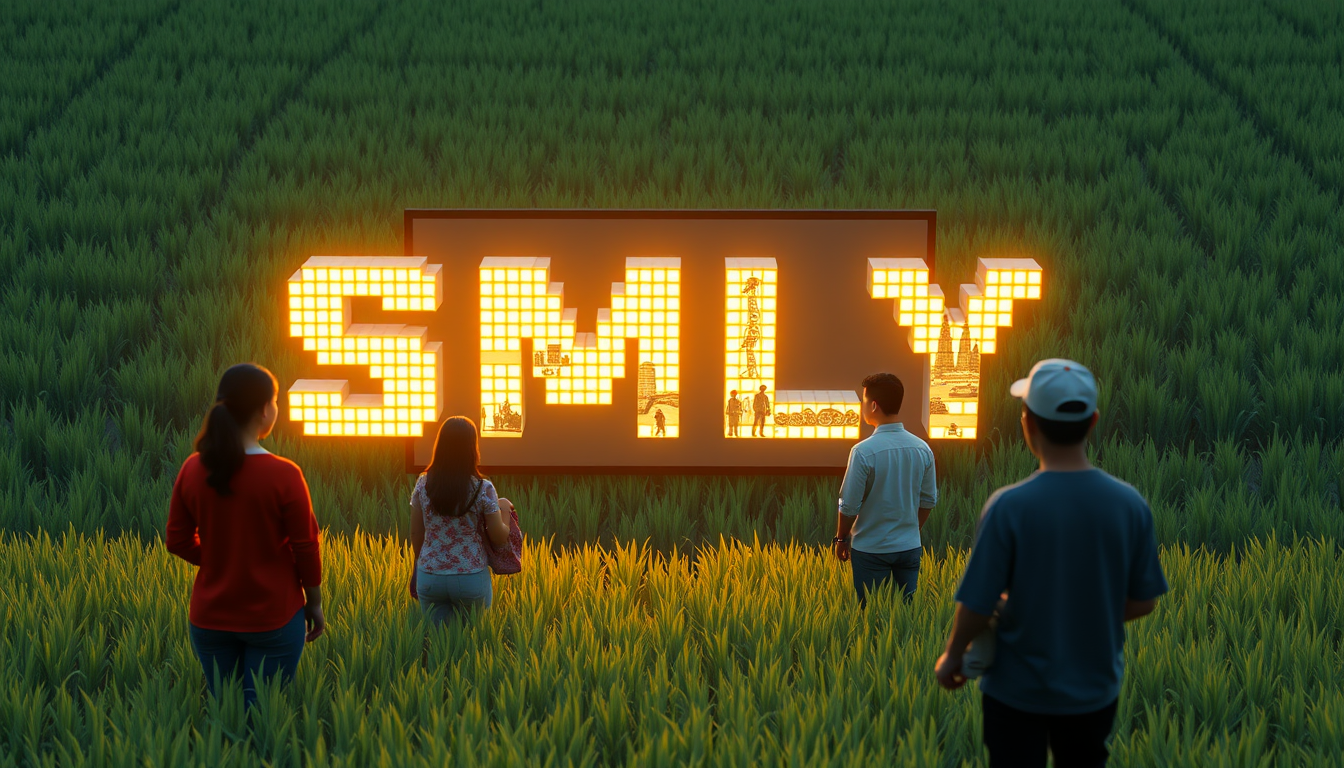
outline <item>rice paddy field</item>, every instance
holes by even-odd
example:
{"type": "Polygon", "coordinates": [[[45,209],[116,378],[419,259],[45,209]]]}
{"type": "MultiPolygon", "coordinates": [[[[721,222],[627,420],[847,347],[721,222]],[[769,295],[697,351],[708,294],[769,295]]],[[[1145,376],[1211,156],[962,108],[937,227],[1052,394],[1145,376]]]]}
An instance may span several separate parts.
{"type": "Polygon", "coordinates": [[[980,765],[978,694],[938,690],[931,671],[950,623],[953,593],[986,495],[1032,470],[1006,386],[1040,357],[1069,356],[1089,364],[1101,380],[1102,423],[1090,447],[1097,463],[1150,498],[1172,592],[1130,630],[1112,764],[1179,766],[1337,765],[1344,748],[1344,507],[1344,8],[1327,0],[1125,0],[1118,2],[552,2],[56,0],[0,7],[0,767],[103,765],[980,765]],[[303,466],[326,534],[328,636],[308,647],[293,688],[263,692],[260,719],[248,728],[236,699],[208,700],[185,634],[190,568],[162,550],[169,489],[225,366],[255,359],[286,383],[313,373],[313,363],[283,336],[283,281],[312,253],[399,254],[405,207],[936,208],[940,281],[969,283],[978,256],[1032,256],[1048,269],[1050,288],[986,368],[980,444],[938,448],[940,502],[925,531],[926,561],[913,605],[883,596],[859,615],[843,567],[827,557],[837,477],[495,477],[502,492],[518,501],[529,538],[523,575],[496,579],[497,609],[461,627],[427,629],[405,596],[407,498],[411,484],[400,442],[301,439],[283,421],[269,447],[303,466]]]}

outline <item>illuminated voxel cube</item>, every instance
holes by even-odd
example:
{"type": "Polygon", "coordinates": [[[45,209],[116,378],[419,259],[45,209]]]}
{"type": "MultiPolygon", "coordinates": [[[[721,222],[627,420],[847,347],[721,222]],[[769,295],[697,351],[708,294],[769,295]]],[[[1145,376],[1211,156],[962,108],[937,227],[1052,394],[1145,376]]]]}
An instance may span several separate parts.
{"type": "Polygon", "coordinates": [[[857,439],[859,435],[861,400],[854,392],[841,390],[823,391],[784,391],[778,393],[773,420],[776,430],[783,429],[787,438],[834,438],[857,439]]]}
{"type": "Polygon", "coordinates": [[[909,341],[912,351],[929,356],[930,393],[925,425],[931,439],[974,439],[978,433],[978,405],[981,377],[980,356],[997,352],[999,327],[1011,327],[1014,301],[1040,299],[1043,272],[1035,260],[1011,258],[978,259],[975,284],[961,284],[958,294],[959,307],[946,307],[942,290],[937,285],[928,285],[928,273],[924,261],[912,258],[870,259],[868,266],[868,289],[872,298],[895,299],[893,313],[898,326],[909,328],[909,341]]]}
{"type": "Polygon", "coordinates": [[[361,257],[313,256],[288,279],[288,310],[290,337],[301,338],[304,350],[315,352],[319,366],[351,365],[368,366],[370,378],[382,381],[382,393],[350,394],[347,379],[302,379],[289,389],[290,420],[303,423],[304,435],[389,436],[422,436],[424,422],[437,422],[441,416],[442,343],[426,341],[426,327],[400,324],[353,324],[350,298],[358,296],[380,297],[384,311],[437,311],[442,302],[442,267],[421,257],[361,257]]]}
{"type": "Polygon", "coordinates": [[[739,257],[725,259],[725,380],[723,393],[725,434],[731,438],[818,439],[857,439],[859,432],[859,398],[854,392],[832,391],[776,390],[779,267],[775,258],[739,257]],[[735,409],[739,415],[736,427],[731,414],[735,409]]]}
{"type": "Polygon", "coordinates": [[[544,379],[547,405],[611,405],[614,379],[626,377],[626,339],[638,339],[639,409],[654,403],[655,410],[638,412],[637,434],[642,437],[676,437],[679,428],[680,258],[671,257],[627,257],[623,282],[612,283],[611,307],[598,310],[597,332],[575,333],[577,308],[564,306],[563,283],[551,282],[549,257],[488,257],[480,265],[480,306],[482,365],[482,433],[486,436],[521,436],[525,424],[522,381],[523,368],[530,368],[531,374],[544,379]],[[531,340],[530,359],[525,360],[523,340],[531,340]]]}

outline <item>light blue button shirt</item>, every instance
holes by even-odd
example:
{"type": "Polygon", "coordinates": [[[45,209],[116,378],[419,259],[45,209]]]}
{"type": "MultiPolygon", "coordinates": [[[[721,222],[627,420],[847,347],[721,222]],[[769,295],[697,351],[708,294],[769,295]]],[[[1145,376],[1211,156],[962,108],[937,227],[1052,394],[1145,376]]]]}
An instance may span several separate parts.
{"type": "Polygon", "coordinates": [[[919,508],[932,508],[938,499],[933,454],[927,443],[905,430],[901,423],[878,425],[872,435],[856,444],[851,450],[839,500],[839,513],[852,517],[857,516],[851,532],[851,549],[873,554],[887,554],[921,547],[918,519],[919,508]]]}

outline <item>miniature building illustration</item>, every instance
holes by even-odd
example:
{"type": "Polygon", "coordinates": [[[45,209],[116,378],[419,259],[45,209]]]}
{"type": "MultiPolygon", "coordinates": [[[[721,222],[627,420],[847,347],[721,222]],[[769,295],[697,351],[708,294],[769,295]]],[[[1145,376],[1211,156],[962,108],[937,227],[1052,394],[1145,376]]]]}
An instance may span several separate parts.
{"type": "Polygon", "coordinates": [[[725,437],[734,438],[813,438],[858,439],[860,399],[854,392],[776,390],[778,265],[775,258],[726,258],[725,263],[726,337],[726,356],[723,419],[725,437]]]}
{"type": "Polygon", "coordinates": [[[531,375],[545,379],[545,402],[549,405],[611,405],[613,379],[626,377],[627,339],[636,339],[637,372],[636,430],[639,437],[676,437],[678,433],[680,346],[680,258],[671,257],[630,257],[625,260],[625,281],[612,284],[611,307],[598,309],[597,332],[576,333],[577,308],[564,307],[563,283],[551,282],[549,257],[487,257],[480,263],[481,381],[481,433],[483,437],[520,437],[525,430],[527,406],[523,401],[523,340],[531,340],[531,375]]]}
{"type": "Polygon", "coordinates": [[[303,339],[303,349],[316,352],[318,365],[368,365],[370,378],[382,381],[382,393],[351,393],[348,379],[299,379],[287,390],[290,420],[303,423],[304,435],[385,436],[421,437],[426,422],[437,422],[441,416],[442,342],[427,342],[425,327],[400,324],[361,324],[351,322],[351,296],[378,296],[384,310],[435,312],[441,305],[443,293],[441,266],[420,257],[353,257],[312,256],[288,280],[289,336],[303,339]]]}
{"type": "Polygon", "coordinates": [[[975,439],[980,391],[980,355],[996,353],[999,327],[1011,327],[1014,300],[1039,300],[1042,286],[1042,269],[1034,260],[1021,258],[979,258],[975,283],[959,286],[959,307],[945,307],[943,289],[929,283],[927,263],[917,258],[868,259],[868,291],[874,299],[895,299],[894,317],[899,326],[909,328],[909,343],[915,353],[929,356],[929,397],[925,425],[930,439],[975,439]]]}
{"type": "Polygon", "coordinates": [[[829,391],[780,391],[775,404],[774,422],[777,435],[781,429],[788,438],[840,438],[857,439],[861,398],[852,391],[833,390],[829,391]]]}

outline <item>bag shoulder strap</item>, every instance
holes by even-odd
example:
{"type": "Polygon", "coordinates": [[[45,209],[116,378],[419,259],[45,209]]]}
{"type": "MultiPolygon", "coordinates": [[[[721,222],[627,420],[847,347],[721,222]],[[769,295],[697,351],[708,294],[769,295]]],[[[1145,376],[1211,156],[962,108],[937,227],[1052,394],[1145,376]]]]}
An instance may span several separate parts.
{"type": "Polygon", "coordinates": [[[466,505],[466,508],[464,514],[467,514],[471,512],[480,496],[486,481],[478,479],[475,491],[466,505]]]}

